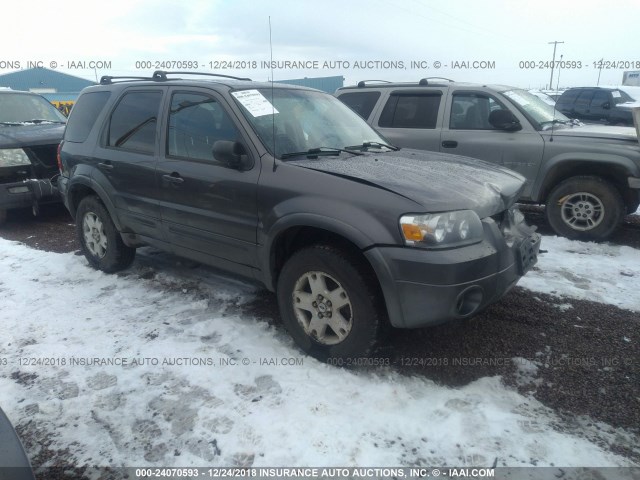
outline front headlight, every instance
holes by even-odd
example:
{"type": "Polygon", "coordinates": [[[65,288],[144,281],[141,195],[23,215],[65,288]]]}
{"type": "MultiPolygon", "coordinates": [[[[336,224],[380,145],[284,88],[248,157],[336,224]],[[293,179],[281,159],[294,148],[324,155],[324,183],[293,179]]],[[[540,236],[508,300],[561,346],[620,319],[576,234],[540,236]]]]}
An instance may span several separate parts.
{"type": "Polygon", "coordinates": [[[0,149],[0,167],[8,167],[26,165],[32,164],[23,149],[0,149]]]}
{"type": "Polygon", "coordinates": [[[469,209],[460,211],[418,215],[403,215],[400,220],[400,226],[406,245],[424,247],[424,248],[460,246],[478,242],[483,239],[483,229],[481,221],[477,214],[469,209]]]}

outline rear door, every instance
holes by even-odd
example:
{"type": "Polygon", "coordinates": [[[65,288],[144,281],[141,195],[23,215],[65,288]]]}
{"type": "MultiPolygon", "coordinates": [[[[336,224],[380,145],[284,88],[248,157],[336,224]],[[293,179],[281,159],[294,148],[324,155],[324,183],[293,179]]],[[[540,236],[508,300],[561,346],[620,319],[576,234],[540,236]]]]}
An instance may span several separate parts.
{"type": "Polygon", "coordinates": [[[583,89],[580,93],[577,98],[574,105],[574,114],[577,119],[592,120],[592,116],[590,112],[591,102],[593,98],[594,94],[594,90],[590,89],[583,89]]]}
{"type": "Polygon", "coordinates": [[[438,151],[440,143],[440,126],[442,122],[444,107],[444,94],[447,88],[424,88],[422,89],[406,89],[391,91],[384,102],[384,106],[379,113],[375,113],[370,124],[392,143],[402,147],[438,151]]]}
{"type": "Polygon", "coordinates": [[[207,256],[210,262],[217,264],[222,268],[243,273],[243,266],[256,266],[257,198],[257,185],[260,172],[260,162],[245,135],[238,126],[238,120],[220,95],[206,89],[175,87],[171,89],[166,116],[166,126],[163,130],[163,145],[157,172],[157,181],[160,187],[162,204],[161,213],[165,235],[174,246],[177,252],[191,256],[195,253],[207,256]],[[253,167],[243,171],[233,168],[214,159],[212,151],[214,145],[218,140],[239,141],[253,161],[253,167]]]}
{"type": "Polygon", "coordinates": [[[134,232],[140,235],[161,239],[160,214],[158,192],[155,173],[158,151],[159,122],[158,118],[167,87],[139,87],[127,89],[116,102],[106,121],[99,146],[95,152],[97,167],[92,174],[92,179],[107,190],[107,194],[112,198],[124,230],[134,232]]]}

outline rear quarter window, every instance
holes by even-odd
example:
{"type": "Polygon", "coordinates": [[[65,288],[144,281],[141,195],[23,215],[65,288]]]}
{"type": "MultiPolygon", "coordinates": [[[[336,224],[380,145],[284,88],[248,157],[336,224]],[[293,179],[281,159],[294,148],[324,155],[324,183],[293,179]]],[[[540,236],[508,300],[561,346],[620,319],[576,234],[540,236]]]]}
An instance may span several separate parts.
{"type": "Polygon", "coordinates": [[[353,110],[359,115],[366,120],[371,114],[381,94],[380,92],[372,91],[367,92],[354,92],[342,94],[338,98],[353,110]]]}
{"type": "Polygon", "coordinates": [[[110,92],[105,91],[99,92],[92,92],[81,95],[73,108],[67,123],[64,139],[66,141],[77,143],[81,143],[86,140],[94,125],[110,96],[110,92]]]}

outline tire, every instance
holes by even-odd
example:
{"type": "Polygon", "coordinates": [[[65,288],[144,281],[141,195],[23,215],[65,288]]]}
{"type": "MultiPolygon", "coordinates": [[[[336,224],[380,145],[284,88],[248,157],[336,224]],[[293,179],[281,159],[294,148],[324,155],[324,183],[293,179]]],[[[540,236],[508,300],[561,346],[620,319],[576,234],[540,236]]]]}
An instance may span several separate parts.
{"type": "Polygon", "coordinates": [[[0,209],[0,226],[4,224],[6,220],[7,215],[7,211],[3,209],[0,209]]]}
{"type": "Polygon", "coordinates": [[[546,214],[549,224],[558,235],[573,239],[601,241],[608,238],[615,229],[621,223],[625,210],[624,203],[619,192],[613,185],[599,177],[589,176],[570,177],[556,186],[549,195],[546,202],[546,214]]]}
{"type": "Polygon", "coordinates": [[[91,266],[107,273],[112,273],[126,268],[131,265],[135,257],[135,249],[125,245],[110,216],[109,212],[97,196],[86,196],[79,204],[76,214],[76,235],[82,251],[91,266]]]}
{"type": "Polygon", "coordinates": [[[375,287],[350,255],[336,248],[325,245],[316,245],[299,250],[288,259],[279,276],[277,287],[277,298],[283,323],[296,343],[303,351],[321,361],[337,365],[349,366],[349,359],[367,357],[375,346],[381,326],[385,323],[386,309],[375,287]]]}

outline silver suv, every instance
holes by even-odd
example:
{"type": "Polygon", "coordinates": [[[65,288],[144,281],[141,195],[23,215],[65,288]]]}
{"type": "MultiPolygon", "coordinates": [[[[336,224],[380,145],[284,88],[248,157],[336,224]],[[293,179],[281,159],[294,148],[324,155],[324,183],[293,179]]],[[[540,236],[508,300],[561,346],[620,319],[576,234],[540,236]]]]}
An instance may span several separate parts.
{"type": "Polygon", "coordinates": [[[380,81],[363,81],[354,86],[339,88],[335,95],[359,114],[393,144],[402,147],[444,152],[474,157],[513,169],[527,178],[521,200],[547,205],[546,214],[551,226],[559,235],[587,240],[601,240],[607,238],[621,221],[625,213],[635,211],[640,203],[640,148],[637,130],[630,127],[612,127],[597,125],[582,125],[568,118],[526,90],[500,85],[484,85],[454,82],[448,79],[426,78],[416,83],[391,83],[380,81]]]}

